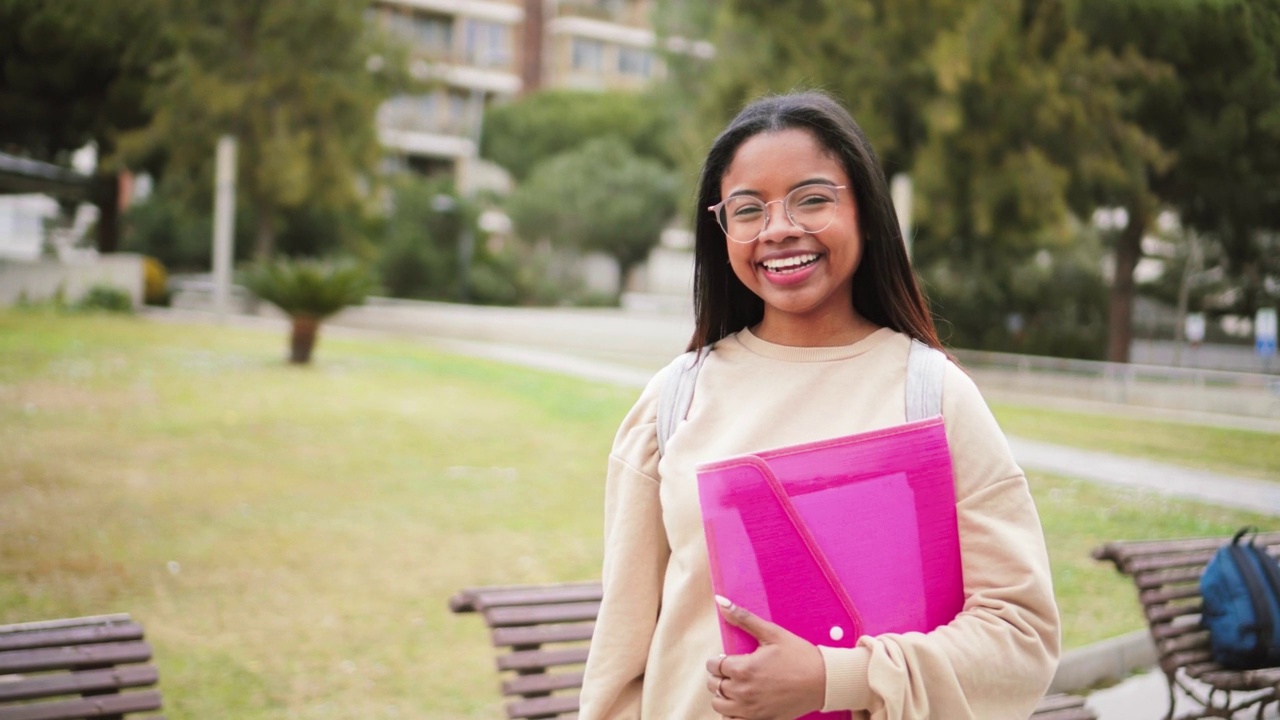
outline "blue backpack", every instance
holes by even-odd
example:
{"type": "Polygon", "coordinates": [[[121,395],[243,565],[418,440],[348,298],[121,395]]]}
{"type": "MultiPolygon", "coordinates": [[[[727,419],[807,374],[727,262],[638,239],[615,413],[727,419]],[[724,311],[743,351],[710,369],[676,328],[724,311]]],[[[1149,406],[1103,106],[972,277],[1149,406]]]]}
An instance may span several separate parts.
{"type": "Polygon", "coordinates": [[[1220,548],[1211,559],[1200,579],[1200,588],[1203,601],[1202,622],[1209,632],[1213,659],[1222,666],[1234,669],[1250,669],[1280,665],[1280,565],[1266,550],[1255,547],[1252,538],[1245,544],[1240,540],[1254,528],[1246,527],[1237,532],[1230,543],[1220,548]]]}

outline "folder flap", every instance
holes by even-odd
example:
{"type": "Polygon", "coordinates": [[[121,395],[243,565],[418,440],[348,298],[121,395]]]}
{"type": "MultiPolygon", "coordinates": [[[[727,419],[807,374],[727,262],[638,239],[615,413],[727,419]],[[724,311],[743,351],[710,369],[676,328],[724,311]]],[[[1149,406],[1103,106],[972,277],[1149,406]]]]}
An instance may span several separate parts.
{"type": "MultiPolygon", "coordinates": [[[[813,643],[852,648],[861,631],[855,615],[850,613],[852,603],[839,586],[828,581],[821,562],[810,554],[808,545],[783,504],[779,503],[770,484],[771,469],[759,458],[745,456],[723,464],[717,473],[700,476],[699,488],[711,566],[713,589],[748,610],[787,629],[813,643]]],[[[743,653],[753,651],[758,644],[752,636],[720,619],[722,638],[727,653],[743,653]]]]}

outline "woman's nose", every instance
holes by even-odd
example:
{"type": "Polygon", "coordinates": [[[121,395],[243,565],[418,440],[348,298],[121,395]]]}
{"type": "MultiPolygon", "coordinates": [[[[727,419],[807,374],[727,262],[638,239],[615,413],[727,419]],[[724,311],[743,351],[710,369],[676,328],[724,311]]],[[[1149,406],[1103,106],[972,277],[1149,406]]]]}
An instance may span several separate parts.
{"type": "Polygon", "coordinates": [[[764,225],[758,238],[762,242],[778,242],[802,235],[803,231],[794,223],[781,205],[781,201],[774,201],[780,203],[776,209],[766,207],[766,213],[764,225]]]}

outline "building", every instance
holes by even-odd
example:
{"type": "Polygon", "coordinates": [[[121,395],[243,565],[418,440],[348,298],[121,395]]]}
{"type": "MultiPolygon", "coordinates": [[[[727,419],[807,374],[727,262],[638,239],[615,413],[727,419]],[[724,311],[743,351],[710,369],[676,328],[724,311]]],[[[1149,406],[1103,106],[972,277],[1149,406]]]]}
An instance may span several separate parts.
{"type": "MultiPolygon", "coordinates": [[[[393,167],[409,169],[428,175],[452,174],[463,188],[488,185],[493,171],[477,160],[484,108],[542,88],[609,89],[637,89],[665,73],[651,21],[654,0],[377,0],[369,18],[410,44],[410,71],[417,79],[438,81],[438,86],[424,94],[393,98],[379,110],[379,134],[393,167]]],[[[668,49],[709,57],[712,49],[708,43],[668,39],[668,49]]]]}
{"type": "Polygon", "coordinates": [[[485,105],[517,96],[523,87],[520,71],[522,44],[517,35],[522,31],[525,15],[524,0],[380,0],[371,12],[371,19],[408,43],[410,50],[410,72],[420,80],[438,80],[438,85],[424,94],[394,97],[381,107],[377,120],[379,136],[395,165],[427,175],[456,175],[460,183],[467,182],[478,147],[480,122],[485,105]]]}

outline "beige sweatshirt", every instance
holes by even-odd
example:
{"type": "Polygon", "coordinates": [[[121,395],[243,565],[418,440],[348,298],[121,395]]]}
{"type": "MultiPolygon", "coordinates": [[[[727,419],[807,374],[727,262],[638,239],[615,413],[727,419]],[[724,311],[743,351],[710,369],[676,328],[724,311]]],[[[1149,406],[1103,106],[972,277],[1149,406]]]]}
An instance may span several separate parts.
{"type": "MultiPolygon", "coordinates": [[[[904,389],[909,338],[884,328],[858,343],[844,347],[800,348],[770,344],[745,331],[719,341],[700,372],[691,409],[659,459],[656,437],[656,415],[663,375],[652,380],[620,427],[609,459],[605,504],[604,597],[587,665],[582,698],[581,719],[699,720],[716,718],[706,687],[705,661],[721,651],[694,470],[698,464],[751,452],[887,427],[905,422],[904,389]]],[[[1058,618],[1042,531],[1024,474],[1015,463],[1004,437],[974,384],[960,369],[948,363],[944,385],[943,414],[954,467],[966,602],[958,618],[933,632],[863,637],[855,648],[821,648],[827,672],[825,710],[852,709],[856,719],[1026,720],[1051,679],[1059,652],[1058,618]]]]}

